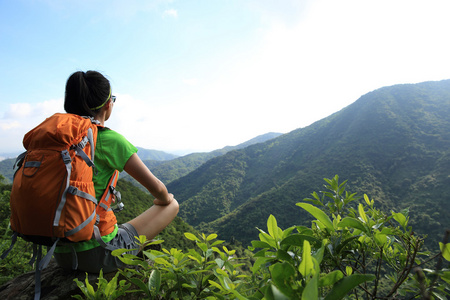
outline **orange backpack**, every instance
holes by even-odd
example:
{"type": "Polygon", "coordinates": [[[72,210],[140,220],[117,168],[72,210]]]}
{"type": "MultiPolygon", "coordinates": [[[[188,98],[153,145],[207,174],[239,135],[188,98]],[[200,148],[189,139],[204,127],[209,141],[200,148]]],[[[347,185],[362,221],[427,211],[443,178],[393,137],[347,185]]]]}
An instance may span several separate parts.
{"type": "Polygon", "coordinates": [[[43,122],[25,135],[23,142],[26,152],[21,166],[17,171],[14,177],[10,200],[11,212],[11,229],[26,237],[49,237],[41,239],[45,245],[54,238],[63,238],[75,242],[91,239],[94,225],[96,221],[95,212],[97,203],[92,179],[94,163],[94,153],[98,130],[96,124],[90,119],[71,114],[55,114],[43,122]]]}
{"type": "MultiPolygon", "coordinates": [[[[10,198],[11,215],[10,222],[14,235],[10,248],[2,255],[3,259],[12,248],[18,236],[39,245],[37,252],[37,274],[48,264],[58,241],[76,242],[89,240],[94,237],[103,247],[109,248],[102,240],[100,231],[96,225],[100,222],[100,214],[103,220],[108,213],[107,221],[112,222],[117,222],[110,208],[113,191],[117,202],[120,202],[120,193],[116,192],[114,188],[117,182],[118,174],[117,169],[110,181],[110,185],[99,202],[95,197],[94,185],[92,180],[94,169],[94,155],[99,123],[93,119],[71,114],[56,113],[26,134],[23,141],[26,151],[16,159],[14,178],[10,198]],[[41,245],[49,246],[46,257],[41,260],[41,245]]],[[[36,279],[36,294],[38,299],[40,294],[40,288],[36,279]]]]}

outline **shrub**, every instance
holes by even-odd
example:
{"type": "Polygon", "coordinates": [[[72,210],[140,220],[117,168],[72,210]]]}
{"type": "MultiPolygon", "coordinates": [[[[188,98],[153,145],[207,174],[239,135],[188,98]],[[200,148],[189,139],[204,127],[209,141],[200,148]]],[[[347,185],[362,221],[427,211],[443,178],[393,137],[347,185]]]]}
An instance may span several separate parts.
{"type": "Polygon", "coordinates": [[[234,250],[227,249],[214,233],[209,235],[185,233],[185,238],[196,243],[196,248],[184,252],[175,248],[158,250],[143,250],[149,245],[163,241],[152,242],[146,241],[144,236],[138,237],[143,257],[127,254],[125,250],[117,250],[113,253],[132,267],[118,271],[125,279],[120,285],[103,282],[99,289],[110,286],[120,290],[116,295],[130,293],[150,299],[352,299],[443,299],[450,294],[450,245],[447,241],[448,233],[437,254],[430,257],[430,253],[422,251],[424,237],[417,236],[409,225],[408,211],[384,213],[375,207],[375,202],[365,195],[361,199],[345,190],[346,182],[339,183],[339,176],[330,179],[326,179],[325,191],[320,195],[316,192],[297,205],[315,217],[310,227],[293,226],[284,230],[278,227],[276,218],[272,215],[268,218],[266,230],[259,229],[259,240],[252,241],[253,264],[249,273],[242,269],[244,258],[237,257],[234,250]],[[125,281],[136,287],[130,291],[125,281]],[[433,262],[434,269],[430,268],[433,262]]]}

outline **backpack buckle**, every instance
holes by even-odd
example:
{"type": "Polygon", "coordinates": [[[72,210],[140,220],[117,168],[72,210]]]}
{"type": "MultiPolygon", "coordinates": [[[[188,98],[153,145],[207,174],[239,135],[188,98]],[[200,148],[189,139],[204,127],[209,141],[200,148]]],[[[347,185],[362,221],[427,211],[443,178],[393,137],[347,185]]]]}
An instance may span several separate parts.
{"type": "Polygon", "coordinates": [[[66,164],[66,165],[71,163],[71,159],[70,154],[68,150],[65,150],[61,151],[61,154],[64,164],[66,164]]]}

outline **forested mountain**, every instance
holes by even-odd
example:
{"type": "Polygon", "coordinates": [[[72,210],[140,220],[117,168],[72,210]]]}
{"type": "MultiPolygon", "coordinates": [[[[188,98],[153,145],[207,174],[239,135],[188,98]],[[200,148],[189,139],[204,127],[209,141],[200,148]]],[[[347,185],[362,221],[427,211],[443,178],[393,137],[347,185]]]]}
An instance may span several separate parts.
{"type": "MultiPolygon", "coordinates": [[[[251,145],[267,141],[281,135],[281,133],[270,132],[256,137],[243,143],[233,146],[229,146],[209,152],[195,153],[190,154],[170,160],[166,161],[144,160],[144,162],[156,176],[166,184],[185,175],[194,170],[207,161],[212,158],[220,156],[230,151],[237,149],[241,149],[251,145]]],[[[130,176],[123,172],[120,177],[130,181],[131,181],[136,185],[140,185],[133,180],[130,176]]]]}
{"type": "Polygon", "coordinates": [[[4,176],[6,182],[10,183],[11,181],[12,183],[13,175],[13,167],[15,160],[15,158],[10,158],[0,161],[0,174],[4,176]]]}
{"type": "Polygon", "coordinates": [[[163,151],[155,150],[145,149],[141,147],[137,147],[138,149],[138,154],[142,161],[143,160],[147,160],[164,161],[174,159],[178,157],[177,155],[171,154],[163,151]]]}
{"type": "Polygon", "coordinates": [[[270,213],[275,216],[282,227],[307,224],[310,217],[294,204],[310,196],[311,192],[321,190],[323,178],[330,178],[337,174],[343,180],[348,180],[348,190],[359,194],[366,193],[380,208],[400,210],[408,207],[416,229],[428,234],[431,241],[440,240],[446,228],[450,228],[450,79],[445,81],[391,86],[376,90],[365,95],[344,109],[305,128],[296,130],[264,143],[229,152],[222,156],[211,159],[194,171],[183,177],[170,183],[168,187],[180,203],[180,216],[190,224],[204,231],[210,229],[225,239],[236,238],[245,243],[258,236],[255,227],[264,228],[270,213]]]}

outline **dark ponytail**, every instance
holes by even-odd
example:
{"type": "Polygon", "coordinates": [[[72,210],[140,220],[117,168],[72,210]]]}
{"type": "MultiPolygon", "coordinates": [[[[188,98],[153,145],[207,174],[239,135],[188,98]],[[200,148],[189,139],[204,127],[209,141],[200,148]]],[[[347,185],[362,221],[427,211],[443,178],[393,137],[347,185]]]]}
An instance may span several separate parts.
{"type": "Polygon", "coordinates": [[[100,73],[96,71],[89,71],[85,72],[79,71],[72,74],[68,79],[66,83],[64,107],[66,112],[76,114],[82,116],[88,116],[95,117],[95,116],[99,109],[93,110],[91,108],[97,108],[109,100],[111,89],[109,81],[100,73]]]}

